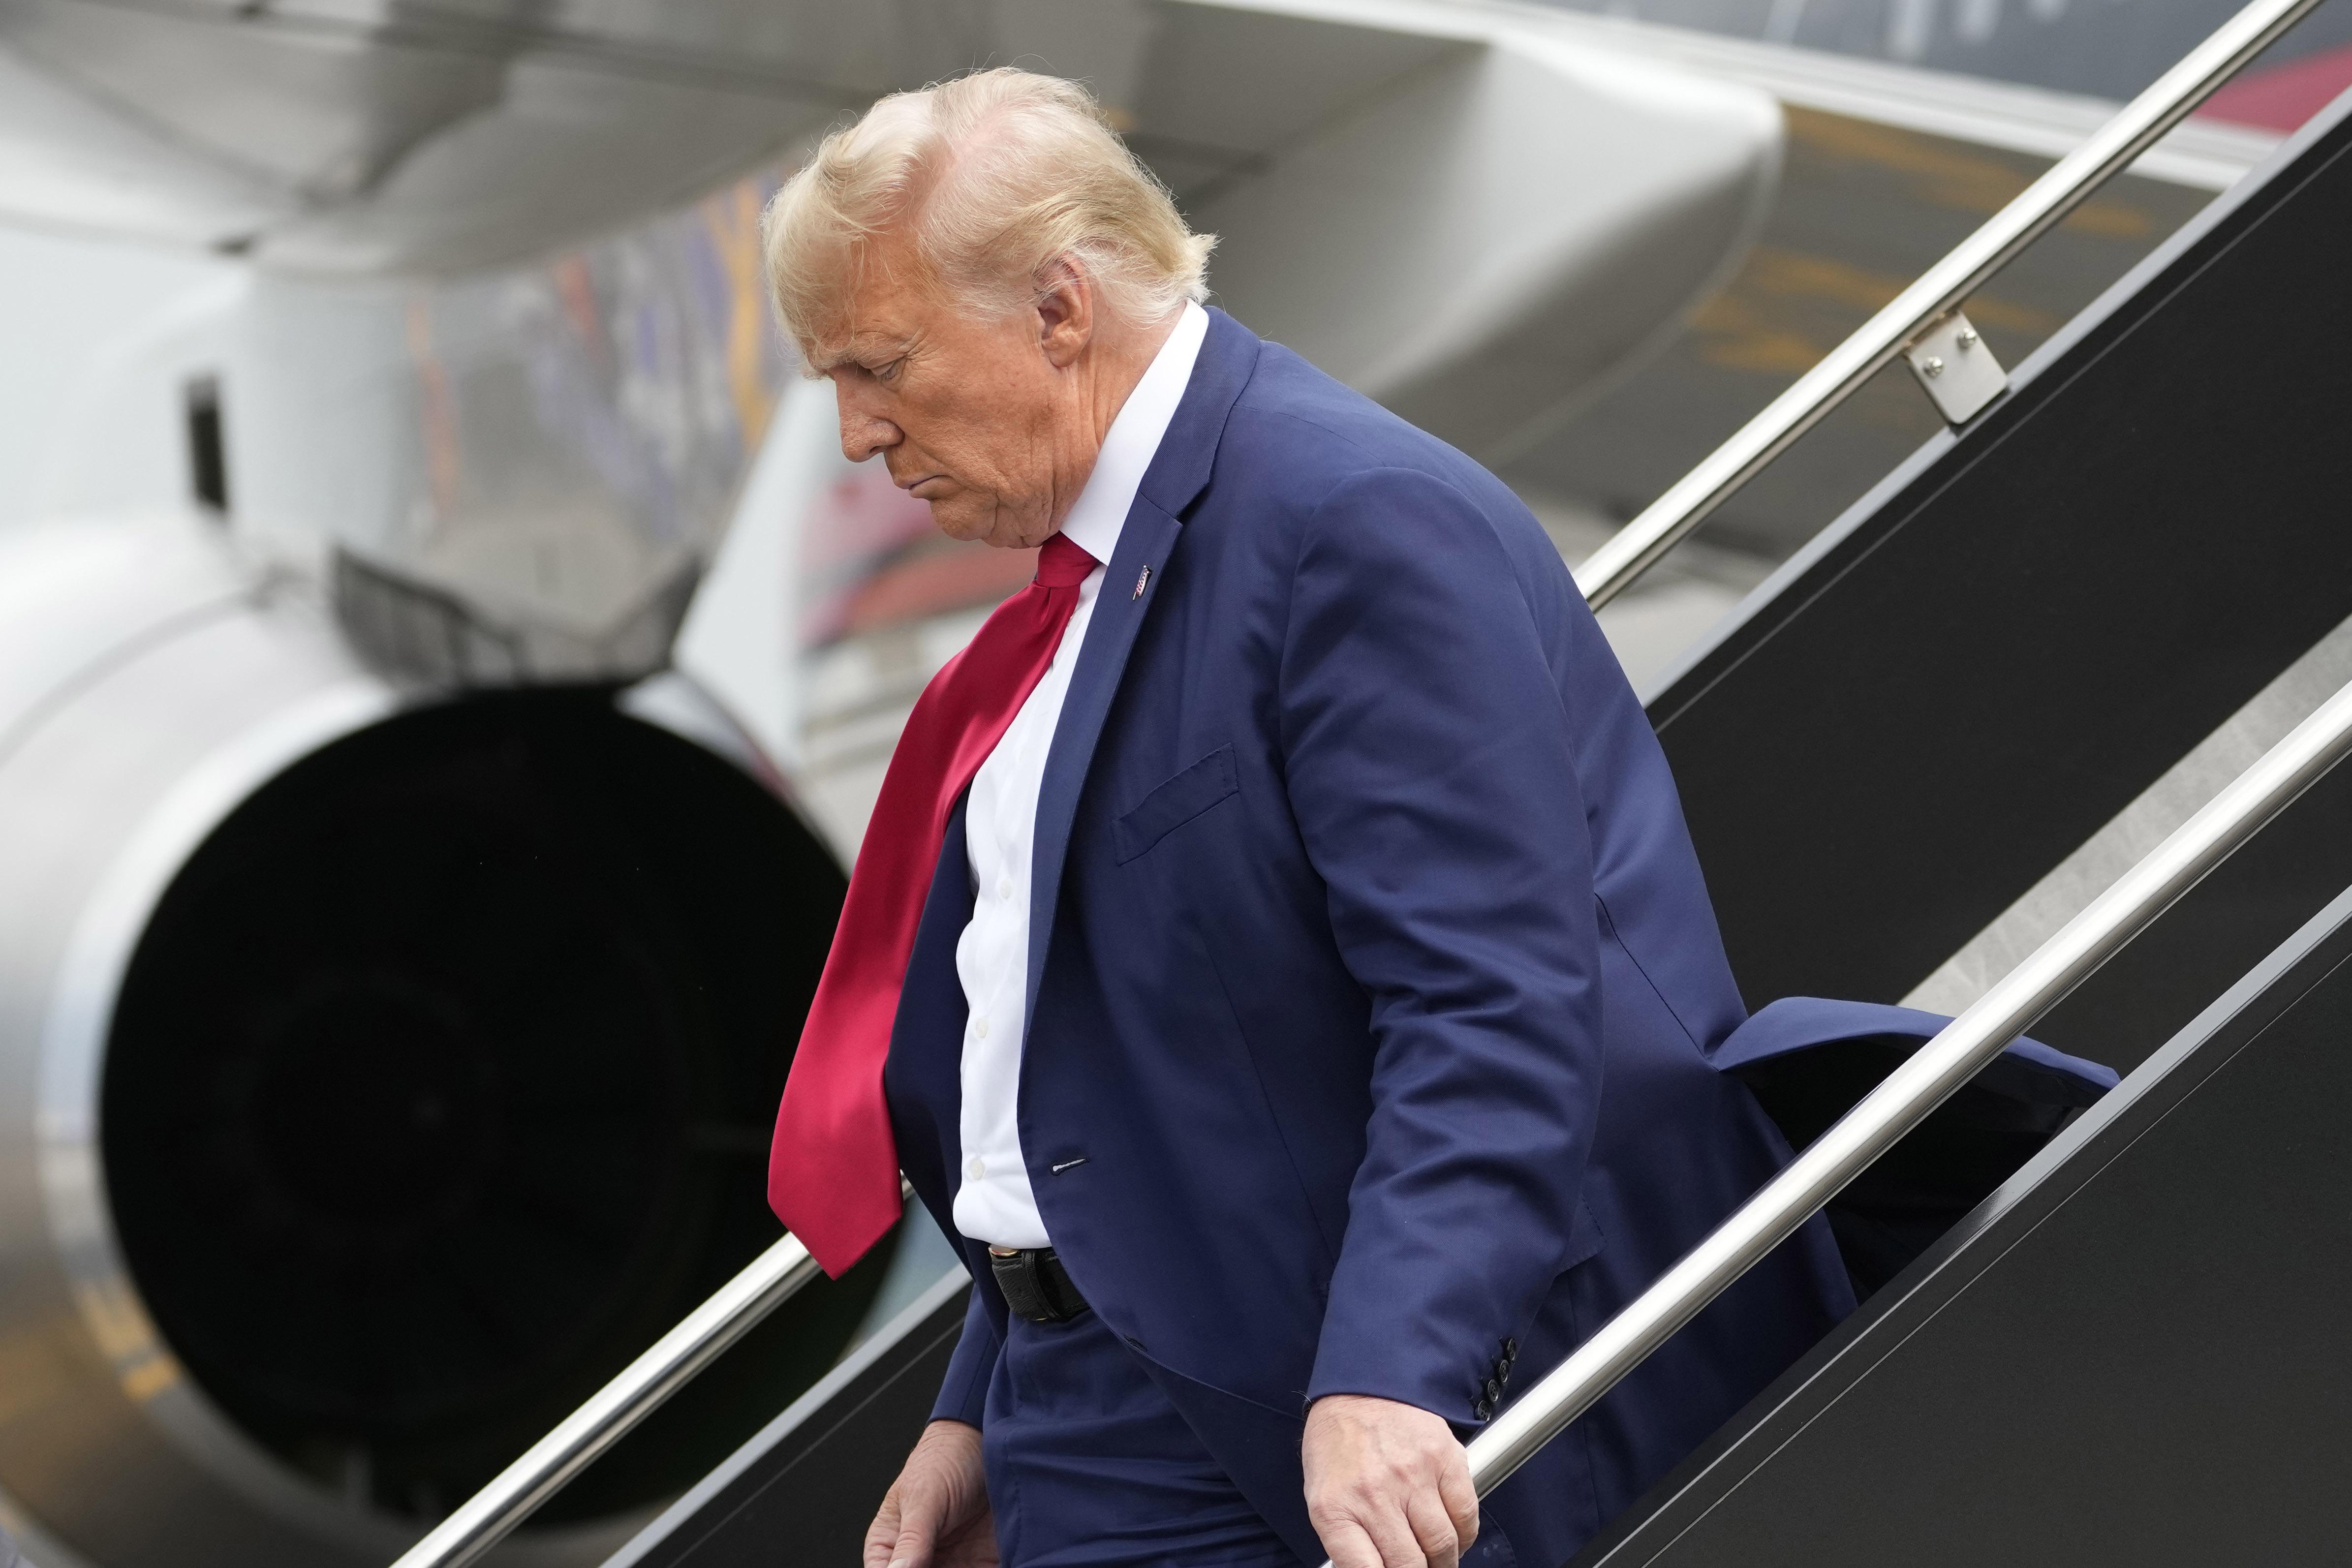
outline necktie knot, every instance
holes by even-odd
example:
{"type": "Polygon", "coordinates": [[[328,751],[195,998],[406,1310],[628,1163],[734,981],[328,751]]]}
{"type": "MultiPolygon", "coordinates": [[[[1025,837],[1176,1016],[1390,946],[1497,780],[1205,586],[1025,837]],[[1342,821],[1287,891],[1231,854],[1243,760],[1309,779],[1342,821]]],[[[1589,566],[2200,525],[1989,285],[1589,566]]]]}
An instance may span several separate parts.
{"type": "Polygon", "coordinates": [[[1098,563],[1091,555],[1063,533],[1057,532],[1046,540],[1041,549],[1034,580],[1040,586],[1049,589],[1075,588],[1080,585],[1098,563]]]}

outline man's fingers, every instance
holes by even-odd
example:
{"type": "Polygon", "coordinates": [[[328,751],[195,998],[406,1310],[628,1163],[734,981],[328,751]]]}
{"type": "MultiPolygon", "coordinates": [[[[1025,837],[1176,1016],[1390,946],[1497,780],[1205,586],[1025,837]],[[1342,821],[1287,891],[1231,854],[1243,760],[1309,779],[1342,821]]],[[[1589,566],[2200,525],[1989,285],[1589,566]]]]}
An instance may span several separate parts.
{"type": "Polygon", "coordinates": [[[1439,1498],[1457,1537],[1459,1552],[1466,1553],[1478,1537],[1480,1523],[1480,1507],[1465,1453],[1450,1457],[1441,1469],[1438,1482],[1439,1498]]]}
{"type": "Polygon", "coordinates": [[[895,1486],[886,1496],[866,1534],[862,1558],[864,1568],[887,1568],[900,1531],[898,1491],[895,1486]]]}
{"type": "MultiPolygon", "coordinates": [[[[1422,1568],[1432,1560],[1419,1539],[1419,1531],[1405,1507],[1391,1500],[1365,1522],[1367,1531],[1378,1550],[1382,1568],[1422,1568]]],[[[1450,1528],[1443,1531],[1444,1540],[1451,1543],[1450,1528]]]]}
{"type": "Polygon", "coordinates": [[[988,1562],[994,1554],[957,1545],[950,1539],[977,1518],[984,1526],[989,1515],[980,1438],[976,1429],[959,1422],[940,1419],[926,1428],[866,1533],[863,1568],[947,1568],[955,1562],[988,1562]]]}
{"type": "Polygon", "coordinates": [[[933,1486],[903,1487],[893,1489],[898,1500],[898,1528],[884,1568],[929,1568],[943,1520],[945,1500],[933,1486]]]}
{"type": "Polygon", "coordinates": [[[894,1545],[887,1568],[929,1568],[934,1535],[929,1531],[909,1527],[902,1531],[894,1545]]]}
{"type": "Polygon", "coordinates": [[[1405,1511],[1414,1542],[1429,1568],[1456,1568],[1461,1550],[1466,1543],[1459,1539],[1456,1529],[1437,1490],[1423,1488],[1412,1493],[1405,1502],[1405,1511]]]}
{"type": "Polygon", "coordinates": [[[1315,1521],[1318,1536],[1330,1558],[1332,1568],[1389,1568],[1381,1551],[1365,1530],[1352,1520],[1315,1521]]]}
{"type": "Polygon", "coordinates": [[[1443,1417],[1420,1407],[1369,1396],[1331,1395],[1311,1406],[1301,1447],[1310,1515],[1338,1568],[1454,1568],[1477,1538],[1479,1510],[1465,1452],[1443,1417]],[[1339,1549],[1343,1537],[1354,1559],[1343,1558],[1339,1549]],[[1376,1556],[1361,1557],[1365,1543],[1376,1556]]]}

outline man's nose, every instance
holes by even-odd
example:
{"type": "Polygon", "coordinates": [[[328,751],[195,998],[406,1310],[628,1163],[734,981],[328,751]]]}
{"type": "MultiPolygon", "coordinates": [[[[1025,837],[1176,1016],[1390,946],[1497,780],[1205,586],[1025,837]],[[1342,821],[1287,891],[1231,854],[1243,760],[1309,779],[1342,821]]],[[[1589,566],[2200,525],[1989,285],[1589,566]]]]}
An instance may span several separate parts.
{"type": "Polygon", "coordinates": [[[852,463],[863,462],[902,440],[902,434],[894,423],[860,405],[851,393],[844,390],[837,397],[842,451],[852,463]]]}

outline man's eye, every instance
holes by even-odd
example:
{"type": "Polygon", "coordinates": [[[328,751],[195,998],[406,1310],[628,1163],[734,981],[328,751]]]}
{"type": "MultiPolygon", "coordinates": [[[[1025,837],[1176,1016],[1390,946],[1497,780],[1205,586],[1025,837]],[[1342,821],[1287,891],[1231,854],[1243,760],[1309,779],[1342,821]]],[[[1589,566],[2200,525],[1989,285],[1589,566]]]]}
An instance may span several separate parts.
{"type": "Polygon", "coordinates": [[[884,365],[873,372],[877,380],[887,383],[896,381],[907,361],[903,356],[884,365]]]}

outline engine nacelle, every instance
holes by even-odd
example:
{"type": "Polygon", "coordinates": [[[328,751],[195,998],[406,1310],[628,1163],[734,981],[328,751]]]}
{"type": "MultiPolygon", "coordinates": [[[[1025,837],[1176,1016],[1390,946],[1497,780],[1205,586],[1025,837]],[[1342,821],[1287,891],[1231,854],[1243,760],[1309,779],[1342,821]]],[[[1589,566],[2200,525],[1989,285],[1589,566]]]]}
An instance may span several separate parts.
{"type": "MultiPolygon", "coordinates": [[[[544,688],[451,700],[399,691],[358,665],[302,582],[243,564],[215,527],[189,516],[38,529],[0,548],[0,1490],[70,1552],[110,1568],[382,1564],[774,1238],[759,1182],[772,1106],[845,886],[837,866],[778,796],[733,762],[631,713],[609,688],[544,688]]],[[[512,1563],[590,1563],[719,1456],[677,1434],[711,1424],[691,1416],[502,1552],[512,1563]]],[[[732,1396],[775,1407],[825,1369],[879,1283],[880,1260],[788,1306],[733,1380],[732,1396]]]]}

